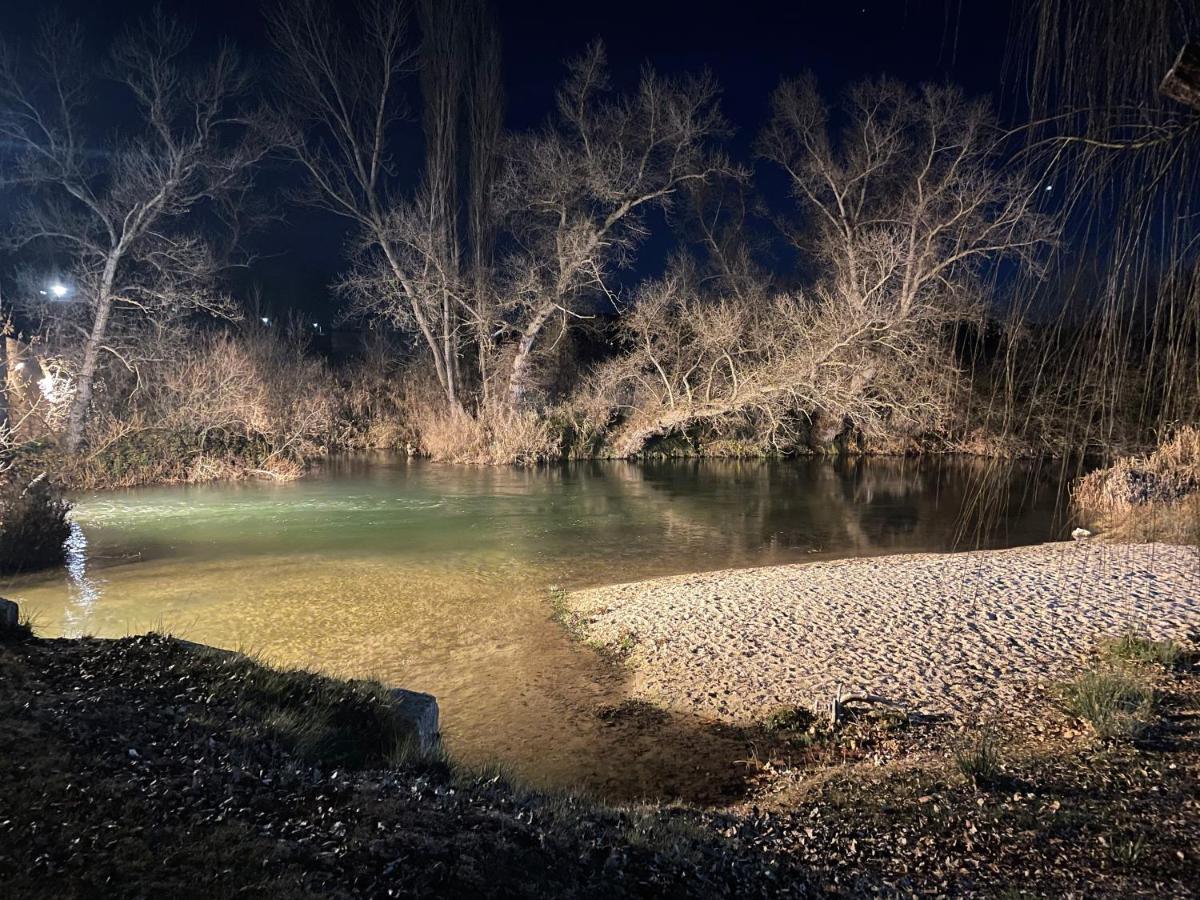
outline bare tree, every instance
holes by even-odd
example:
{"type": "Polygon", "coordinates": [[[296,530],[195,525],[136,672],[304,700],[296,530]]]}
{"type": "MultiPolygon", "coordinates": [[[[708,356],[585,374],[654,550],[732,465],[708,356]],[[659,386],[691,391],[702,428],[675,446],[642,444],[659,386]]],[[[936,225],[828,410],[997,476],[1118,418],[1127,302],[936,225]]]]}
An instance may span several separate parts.
{"type": "Polygon", "coordinates": [[[187,219],[206,207],[220,213],[219,202],[241,191],[262,148],[249,132],[243,101],[249,78],[231,47],[222,47],[204,68],[185,65],[191,32],[160,13],[124,36],[113,48],[108,73],[128,92],[137,110],[137,125],[102,142],[91,139],[87,113],[89,94],[79,28],[46,27],[33,60],[21,60],[6,51],[0,59],[0,136],[17,153],[14,182],[23,190],[12,240],[20,245],[43,240],[69,260],[75,301],[85,308],[82,350],[64,436],[66,450],[77,451],[82,441],[101,354],[113,349],[108,340],[118,318],[150,317],[194,308],[229,315],[233,308],[208,290],[217,266],[210,240],[184,229],[187,219]]]}
{"type": "Polygon", "coordinates": [[[411,261],[430,246],[428,236],[419,236],[433,212],[405,198],[407,182],[395,161],[398,127],[407,115],[402,83],[415,67],[416,51],[408,42],[408,5],[380,0],[365,0],[357,6],[362,34],[353,38],[322,0],[302,0],[277,7],[270,17],[270,31],[288,87],[274,133],[304,169],[308,186],[297,199],[351,220],[359,229],[355,266],[343,285],[365,311],[386,313],[395,323],[413,327],[431,356],[438,382],[450,403],[455,399],[453,364],[445,350],[440,322],[442,306],[435,290],[432,303],[427,279],[415,276],[411,261]]]}
{"type": "Polygon", "coordinates": [[[498,228],[494,190],[500,173],[503,132],[503,94],[501,82],[501,52],[499,34],[482,1],[475,0],[467,26],[468,53],[472,61],[467,87],[466,124],[469,149],[467,199],[469,270],[472,313],[482,407],[490,406],[491,373],[498,317],[493,275],[494,257],[498,228]]]}
{"type": "MultiPolygon", "coordinates": [[[[464,398],[460,362],[464,334],[479,315],[464,268],[463,193],[468,195],[471,236],[485,243],[483,211],[491,179],[489,164],[473,163],[468,190],[462,190],[464,117],[468,134],[494,143],[499,109],[483,113],[474,107],[493,98],[498,87],[495,47],[484,47],[487,73],[477,72],[472,63],[485,31],[481,5],[469,0],[441,3],[424,0],[417,6],[422,41],[414,49],[407,37],[408,10],[405,4],[366,0],[359,6],[362,36],[352,40],[320,0],[306,0],[278,8],[272,18],[272,36],[289,76],[288,108],[278,123],[278,133],[306,171],[310,188],[301,199],[347,218],[360,226],[353,267],[341,283],[356,310],[414,332],[429,357],[449,407],[459,408],[464,398]],[[425,163],[422,177],[398,170],[394,156],[406,110],[402,90],[404,77],[418,69],[424,103],[425,163]]],[[[479,267],[472,256],[473,275],[478,281],[479,267]]]]}
{"type": "Polygon", "coordinates": [[[847,123],[842,135],[831,134],[829,113],[811,76],[782,84],[772,99],[772,121],[761,139],[761,153],[787,172],[809,228],[798,244],[824,268],[827,288],[842,302],[858,307],[880,306],[898,318],[963,314],[979,298],[977,275],[982,267],[1003,255],[1035,268],[1049,238],[1046,219],[1038,213],[1038,190],[1022,174],[1000,166],[1001,133],[984,103],[966,101],[957,88],[926,86],[917,94],[890,79],[858,84],[847,93],[847,123]]]}
{"type": "Polygon", "coordinates": [[[421,37],[418,57],[423,105],[423,127],[425,139],[425,169],[420,208],[424,221],[407,220],[410,227],[396,236],[410,245],[427,233],[428,255],[420,268],[441,274],[436,281],[426,278],[422,282],[440,321],[439,339],[446,372],[447,398],[452,406],[459,405],[460,307],[460,279],[462,268],[460,232],[460,174],[461,123],[467,51],[465,29],[466,4],[457,0],[420,0],[417,6],[421,37]]]}
{"type": "Polygon", "coordinates": [[[1053,235],[1036,209],[1034,185],[999,167],[998,132],[985,108],[949,88],[926,88],[918,94],[889,81],[865,83],[849,92],[843,131],[831,134],[830,115],[811,78],[785,83],[774,96],[772,122],[762,138],[762,153],[786,170],[807,219],[795,237],[817,275],[802,296],[769,296],[767,292],[731,291],[730,295],[706,301],[694,285],[676,275],[644,290],[625,324],[631,354],[602,371],[602,380],[626,408],[625,424],[613,444],[619,456],[637,453],[650,438],[699,423],[732,417],[755,418],[771,434],[791,411],[808,418],[819,441],[828,441],[848,426],[863,430],[936,428],[946,423],[957,373],[945,337],[947,323],[977,313],[988,299],[981,273],[1002,258],[1033,268],[1053,235]]]}
{"type": "Polygon", "coordinates": [[[645,69],[638,89],[630,96],[608,97],[605,50],[598,42],[569,64],[568,79],[557,95],[557,120],[543,129],[511,140],[501,191],[518,251],[508,262],[512,274],[508,311],[510,332],[515,342],[507,369],[506,392],[511,407],[525,404],[534,350],[552,320],[580,315],[587,297],[611,295],[610,275],[627,262],[647,233],[646,216],[655,208],[669,210],[679,193],[690,185],[735,171],[725,156],[710,146],[727,129],[717,107],[717,86],[709,75],[669,80],[645,69]]]}

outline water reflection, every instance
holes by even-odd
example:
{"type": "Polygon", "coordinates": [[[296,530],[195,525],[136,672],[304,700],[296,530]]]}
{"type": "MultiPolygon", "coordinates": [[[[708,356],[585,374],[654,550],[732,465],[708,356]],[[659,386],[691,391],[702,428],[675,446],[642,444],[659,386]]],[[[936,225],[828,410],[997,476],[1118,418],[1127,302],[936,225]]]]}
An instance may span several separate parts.
{"type": "Polygon", "coordinates": [[[66,555],[65,565],[68,589],[68,603],[64,613],[63,635],[67,637],[78,637],[89,633],[89,621],[93,610],[101,594],[100,586],[87,575],[88,557],[88,542],[83,529],[78,522],[72,522],[69,535],[65,543],[66,555]]]}
{"type": "Polygon", "coordinates": [[[676,722],[648,736],[597,718],[596,708],[622,702],[625,677],[570,641],[549,617],[547,586],[576,587],[705,569],[802,561],[822,557],[1030,544],[1066,535],[1058,473],[1021,465],[923,459],[877,460],[590,462],[528,470],[450,466],[383,458],[340,460],[320,476],[285,485],[257,483],[117,492],[78,498],[69,564],[63,572],[7,582],[3,592],[26,605],[48,633],[116,635],[162,626],[200,642],[259,651],[275,662],[382,680],[432,692],[442,701],[449,748],[466,761],[502,760],[531,780],[560,785],[583,784],[621,797],[669,790],[681,755],[717,772],[722,766],[705,762],[748,752],[692,722],[676,722]],[[687,753],[663,734],[686,740],[687,753]]]}

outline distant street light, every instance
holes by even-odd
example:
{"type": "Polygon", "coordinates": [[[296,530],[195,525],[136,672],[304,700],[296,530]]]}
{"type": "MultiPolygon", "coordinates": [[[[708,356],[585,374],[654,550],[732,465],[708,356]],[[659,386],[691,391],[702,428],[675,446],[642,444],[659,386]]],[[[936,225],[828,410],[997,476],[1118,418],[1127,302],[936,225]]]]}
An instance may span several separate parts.
{"type": "Polygon", "coordinates": [[[269,325],[270,321],[269,317],[261,317],[261,322],[265,325],[269,325]]]}
{"type": "Polygon", "coordinates": [[[40,290],[39,293],[43,296],[50,296],[56,299],[65,299],[71,292],[70,288],[60,281],[56,280],[47,285],[47,289],[40,290]]]}

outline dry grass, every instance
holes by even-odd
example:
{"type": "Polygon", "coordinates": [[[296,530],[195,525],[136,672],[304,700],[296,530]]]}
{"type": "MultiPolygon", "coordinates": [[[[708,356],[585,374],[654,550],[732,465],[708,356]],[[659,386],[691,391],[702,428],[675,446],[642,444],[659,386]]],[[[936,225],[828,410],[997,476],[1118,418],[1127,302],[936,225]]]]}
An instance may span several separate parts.
{"type": "Polygon", "coordinates": [[[561,437],[550,422],[534,413],[496,408],[484,410],[475,416],[461,409],[448,409],[444,407],[422,406],[414,411],[414,422],[417,428],[421,450],[433,459],[453,462],[498,465],[530,465],[562,458],[561,437]]]}
{"type": "Polygon", "coordinates": [[[1107,468],[1095,471],[1080,479],[1073,491],[1073,502],[1080,513],[1111,536],[1125,540],[1158,540],[1200,544],[1200,427],[1185,426],[1178,429],[1154,451],[1148,455],[1123,457],[1107,468]]]}
{"type": "Polygon", "coordinates": [[[410,411],[420,405],[418,398],[426,397],[436,385],[426,383],[402,362],[402,354],[385,341],[375,340],[370,343],[365,353],[342,371],[337,388],[339,404],[336,445],[351,449],[415,451],[417,436],[410,411]]]}

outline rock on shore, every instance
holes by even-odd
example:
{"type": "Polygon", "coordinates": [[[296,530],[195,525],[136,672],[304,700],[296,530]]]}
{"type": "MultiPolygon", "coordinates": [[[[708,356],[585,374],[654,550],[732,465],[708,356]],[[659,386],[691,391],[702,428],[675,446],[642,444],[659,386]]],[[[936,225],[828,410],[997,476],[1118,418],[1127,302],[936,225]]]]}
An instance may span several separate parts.
{"type": "Polygon", "coordinates": [[[687,575],[585,590],[567,595],[567,606],[578,616],[584,637],[613,647],[632,644],[633,691],[643,699],[729,721],[753,720],[778,705],[826,704],[838,688],[883,695],[921,711],[971,718],[1019,702],[1030,681],[1056,678],[1077,663],[1101,636],[1134,630],[1162,638],[1200,629],[1200,557],[1196,548],[1163,544],[1123,545],[1071,542],[995,551],[890,556],[687,575]]]}

